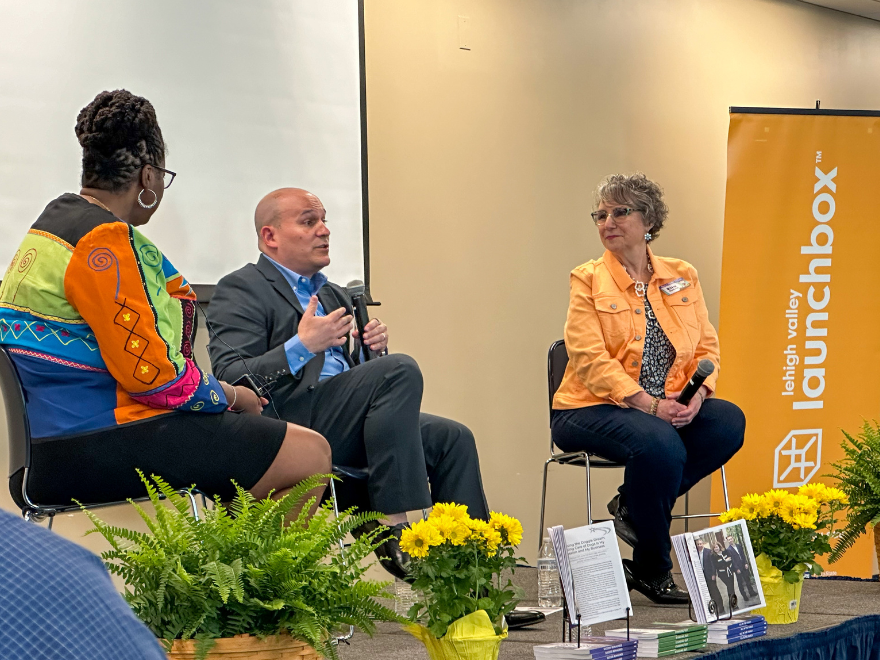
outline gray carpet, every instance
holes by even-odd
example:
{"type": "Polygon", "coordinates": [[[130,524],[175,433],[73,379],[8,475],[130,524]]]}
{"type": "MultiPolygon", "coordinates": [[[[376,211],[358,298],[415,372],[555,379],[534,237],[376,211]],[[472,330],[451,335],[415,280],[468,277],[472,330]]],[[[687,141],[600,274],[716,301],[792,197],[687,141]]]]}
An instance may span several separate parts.
{"type": "MultiPolygon", "coordinates": [[[[783,637],[830,627],[857,616],[880,613],[880,583],[837,580],[814,580],[806,580],[803,589],[799,620],[796,624],[769,626],[768,637],[783,637]]],[[[380,659],[427,660],[428,656],[420,642],[395,624],[380,624],[380,633],[371,639],[361,633],[356,633],[349,646],[341,646],[340,653],[341,660],[376,660],[380,659]]],[[[530,660],[534,659],[533,646],[561,640],[561,612],[549,617],[544,623],[521,630],[511,631],[508,638],[501,645],[500,660],[530,660]]],[[[631,621],[633,625],[662,621],[679,621],[688,618],[687,608],[656,606],[637,592],[632,592],[631,599],[635,613],[631,621]]],[[[522,605],[537,604],[537,576],[534,568],[521,568],[516,571],[515,582],[526,590],[526,599],[522,605]]],[[[710,644],[705,650],[671,656],[692,658],[727,647],[710,644]]],[[[600,634],[606,629],[621,627],[624,622],[607,622],[593,627],[594,634],[600,634]]],[[[677,582],[683,583],[678,575],[677,582]]]]}

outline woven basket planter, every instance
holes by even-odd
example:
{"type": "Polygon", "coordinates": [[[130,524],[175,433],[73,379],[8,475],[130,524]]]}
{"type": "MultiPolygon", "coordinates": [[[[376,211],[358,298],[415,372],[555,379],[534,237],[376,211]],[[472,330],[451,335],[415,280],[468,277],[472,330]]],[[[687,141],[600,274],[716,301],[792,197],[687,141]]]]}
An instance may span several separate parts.
{"type": "MultiPolygon", "coordinates": [[[[261,639],[250,635],[240,635],[229,638],[219,638],[208,654],[206,660],[319,660],[323,657],[306,643],[284,634],[261,639]]],[[[166,654],[169,660],[193,660],[196,655],[196,642],[192,640],[178,640],[173,641],[172,650],[166,654]]]]}

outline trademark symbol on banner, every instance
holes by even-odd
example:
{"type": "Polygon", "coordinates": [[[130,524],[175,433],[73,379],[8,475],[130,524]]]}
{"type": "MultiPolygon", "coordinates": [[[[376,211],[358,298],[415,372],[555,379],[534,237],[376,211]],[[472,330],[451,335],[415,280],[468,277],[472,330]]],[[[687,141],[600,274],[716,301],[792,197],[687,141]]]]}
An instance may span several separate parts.
{"type": "Polygon", "coordinates": [[[817,151],[816,154],[816,163],[820,163],[822,160],[822,153],[821,151],[817,151]]]}
{"type": "Polygon", "coordinates": [[[776,448],[774,459],[774,488],[798,487],[809,482],[810,478],[818,471],[821,461],[822,429],[808,429],[806,430],[792,430],[776,448]]]}

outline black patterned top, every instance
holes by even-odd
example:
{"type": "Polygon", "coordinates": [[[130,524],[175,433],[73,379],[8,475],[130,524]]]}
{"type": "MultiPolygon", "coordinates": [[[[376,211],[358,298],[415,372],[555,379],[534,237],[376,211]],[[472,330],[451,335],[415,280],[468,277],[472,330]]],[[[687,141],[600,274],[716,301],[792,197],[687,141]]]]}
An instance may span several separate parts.
{"type": "Polygon", "coordinates": [[[639,384],[651,397],[665,398],[665,384],[668,373],[676,358],[677,353],[656,318],[646,295],[643,299],[645,306],[646,326],[645,341],[642,362],[642,366],[639,379],[639,384]]]}

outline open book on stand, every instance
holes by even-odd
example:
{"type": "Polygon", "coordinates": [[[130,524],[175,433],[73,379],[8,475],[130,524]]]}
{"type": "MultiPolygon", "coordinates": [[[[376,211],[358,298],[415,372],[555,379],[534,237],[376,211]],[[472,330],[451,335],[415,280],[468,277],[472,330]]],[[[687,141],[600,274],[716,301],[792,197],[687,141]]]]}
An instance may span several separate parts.
{"type": "Polygon", "coordinates": [[[560,525],[548,529],[555,550],[564,597],[572,623],[587,625],[625,617],[632,609],[612,520],[567,530],[560,525]]]}
{"type": "Polygon", "coordinates": [[[697,623],[710,623],[765,606],[765,602],[745,521],[740,520],[692,533],[672,536],[673,545],[692,604],[697,623]]]}
{"type": "Polygon", "coordinates": [[[569,530],[557,525],[549,529],[550,538],[555,550],[568,620],[569,641],[558,643],[537,646],[533,648],[536,660],[631,660],[636,657],[637,643],[635,639],[581,636],[581,628],[613,619],[628,617],[632,610],[612,520],[569,530]],[[571,625],[578,626],[578,640],[576,644],[571,638],[571,625]]]}

